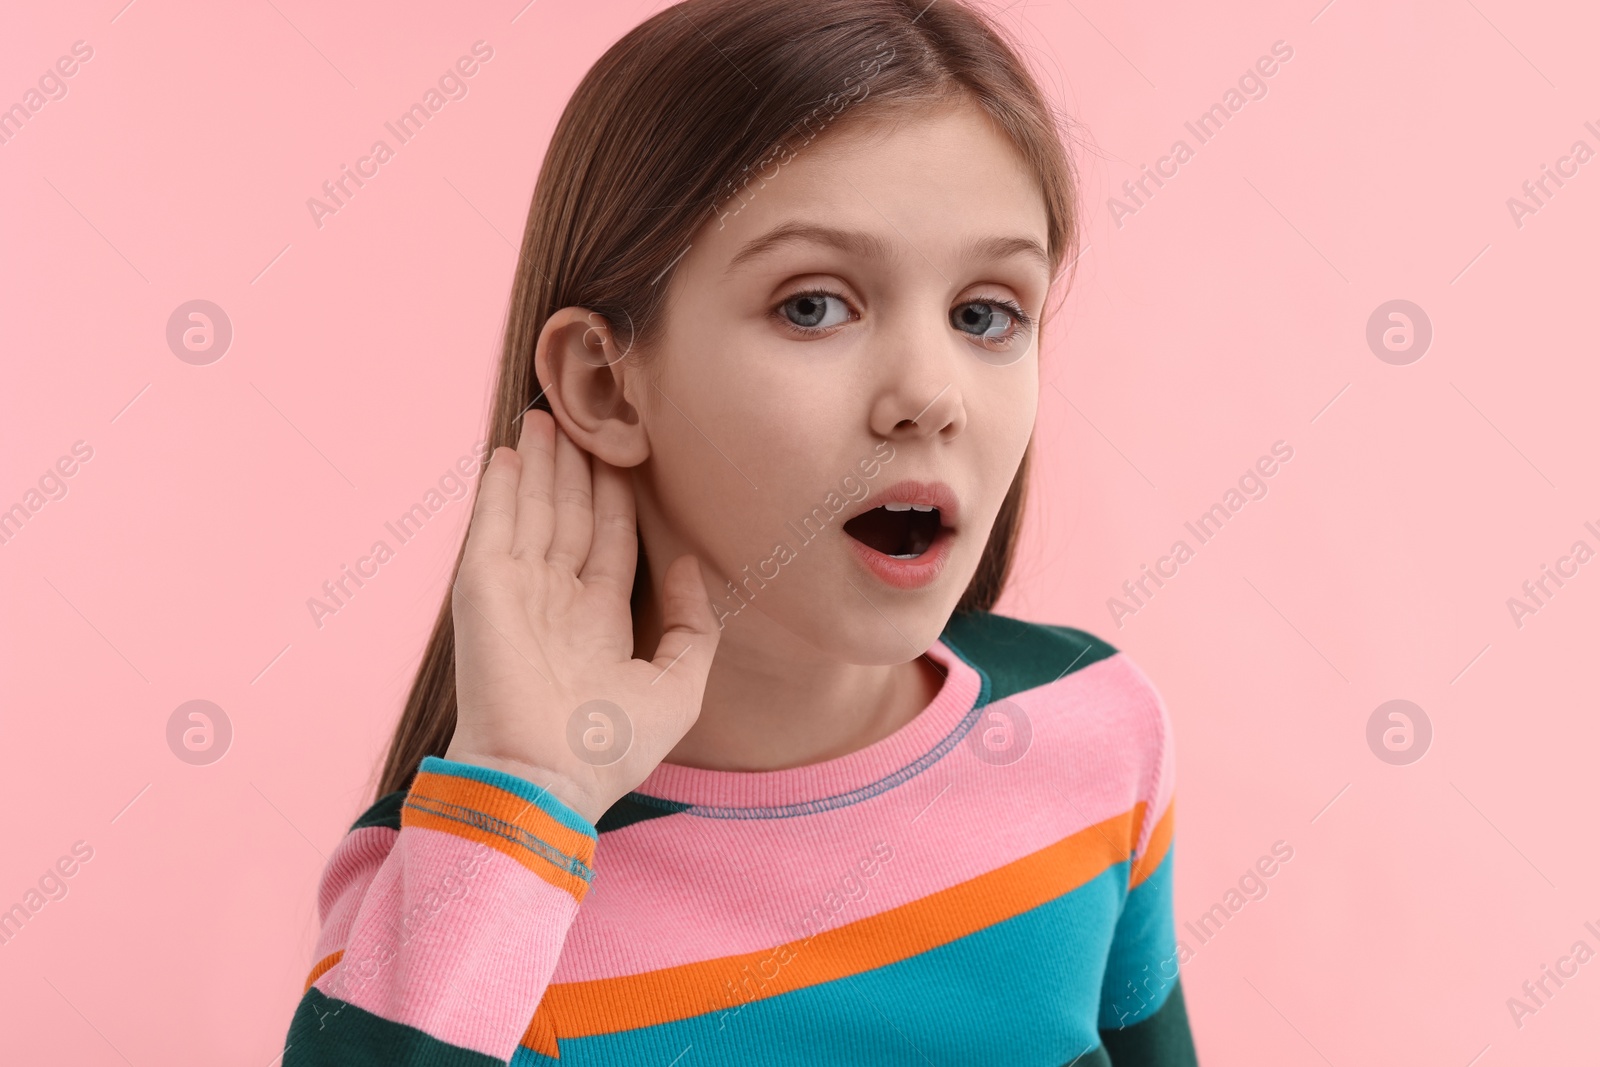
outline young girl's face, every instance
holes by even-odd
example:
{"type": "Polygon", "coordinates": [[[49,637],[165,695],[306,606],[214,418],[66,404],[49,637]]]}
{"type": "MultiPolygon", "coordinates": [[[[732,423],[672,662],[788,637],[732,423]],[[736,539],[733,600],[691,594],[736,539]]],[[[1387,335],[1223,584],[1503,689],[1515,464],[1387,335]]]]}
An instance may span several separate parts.
{"type": "Polygon", "coordinates": [[[780,166],[774,161],[724,204],[671,271],[663,331],[650,348],[647,373],[630,375],[626,387],[649,441],[649,458],[635,473],[642,533],[658,568],[685,551],[699,555],[726,646],[786,635],[843,661],[882,665],[912,659],[935,641],[969,582],[1033,430],[1039,389],[1037,327],[1049,286],[1046,207],[1037,180],[1008,139],[971,105],[829,129],[780,166]],[[863,512],[886,501],[897,508],[863,512]]]}

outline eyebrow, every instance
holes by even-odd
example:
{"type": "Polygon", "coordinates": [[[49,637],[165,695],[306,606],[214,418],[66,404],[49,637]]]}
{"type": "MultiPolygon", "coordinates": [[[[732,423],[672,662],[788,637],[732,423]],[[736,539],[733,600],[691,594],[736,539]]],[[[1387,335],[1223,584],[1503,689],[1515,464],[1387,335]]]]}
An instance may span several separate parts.
{"type": "Polygon", "coordinates": [[[787,222],[748,242],[732,259],[727,268],[727,273],[731,273],[744,264],[787,245],[809,243],[833,248],[859,258],[887,261],[894,259],[894,251],[886,240],[876,235],[799,222],[787,222]]]}
{"type": "Polygon", "coordinates": [[[992,237],[973,239],[961,247],[959,254],[964,258],[1002,259],[1020,256],[1030,259],[1043,270],[1048,279],[1053,273],[1051,260],[1045,249],[1033,239],[1017,236],[992,236],[992,237]]]}
{"type": "MultiPolygon", "coordinates": [[[[731,260],[726,270],[730,274],[746,263],[787,245],[809,243],[837,249],[858,258],[891,261],[896,258],[896,251],[888,240],[876,235],[799,222],[788,222],[780,225],[747,243],[731,260]]],[[[992,236],[971,239],[957,250],[958,258],[1001,259],[1022,256],[1035,262],[1049,277],[1052,273],[1051,261],[1044,248],[1034,239],[1018,236],[992,236]]]]}

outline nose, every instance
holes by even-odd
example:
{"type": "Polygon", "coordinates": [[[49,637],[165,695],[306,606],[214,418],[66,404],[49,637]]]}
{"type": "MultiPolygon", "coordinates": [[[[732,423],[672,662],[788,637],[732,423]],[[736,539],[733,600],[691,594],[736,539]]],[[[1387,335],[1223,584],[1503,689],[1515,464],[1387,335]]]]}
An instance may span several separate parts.
{"type": "Polygon", "coordinates": [[[953,439],[964,430],[967,419],[962,392],[964,381],[952,348],[957,342],[944,331],[923,330],[895,331],[887,343],[894,351],[877,353],[874,359],[881,370],[869,416],[871,432],[890,441],[927,439],[941,441],[953,439]]]}

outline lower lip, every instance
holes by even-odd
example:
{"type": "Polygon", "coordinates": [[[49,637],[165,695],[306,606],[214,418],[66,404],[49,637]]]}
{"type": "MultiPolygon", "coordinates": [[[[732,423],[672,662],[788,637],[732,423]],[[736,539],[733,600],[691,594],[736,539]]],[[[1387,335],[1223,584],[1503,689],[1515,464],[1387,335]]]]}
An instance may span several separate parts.
{"type": "Polygon", "coordinates": [[[915,559],[898,559],[877,550],[846,534],[850,545],[867,569],[888,586],[907,590],[921,588],[935,581],[948,561],[955,534],[950,528],[941,528],[930,547],[915,559]]]}

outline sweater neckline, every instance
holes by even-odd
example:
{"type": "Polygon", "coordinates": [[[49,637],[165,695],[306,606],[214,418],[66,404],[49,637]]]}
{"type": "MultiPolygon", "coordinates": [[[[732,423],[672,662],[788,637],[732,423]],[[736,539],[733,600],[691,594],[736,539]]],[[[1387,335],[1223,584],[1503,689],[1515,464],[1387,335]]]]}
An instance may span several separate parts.
{"type": "Polygon", "coordinates": [[[989,680],[940,639],[926,653],[944,673],[944,680],[931,702],[893,733],[854,752],[811,764],[778,770],[749,772],[703,769],[665,762],[658,764],[632,794],[635,800],[703,816],[729,818],[769,818],[808,814],[856,802],[886,790],[914,776],[948,752],[973,725],[989,680]]]}

